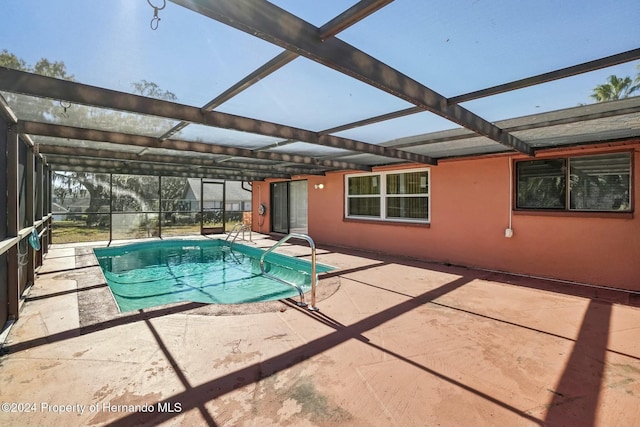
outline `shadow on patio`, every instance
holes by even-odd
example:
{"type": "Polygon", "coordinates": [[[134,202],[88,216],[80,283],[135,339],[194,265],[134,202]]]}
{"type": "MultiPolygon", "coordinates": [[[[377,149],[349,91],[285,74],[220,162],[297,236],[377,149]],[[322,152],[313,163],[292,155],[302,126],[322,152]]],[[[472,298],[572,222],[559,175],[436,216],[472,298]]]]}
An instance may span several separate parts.
{"type": "MultiPolygon", "coordinates": [[[[532,286],[516,286],[495,280],[496,274],[352,252],[330,251],[324,255],[341,261],[340,280],[340,291],[323,301],[318,314],[298,308],[292,300],[283,300],[275,311],[239,316],[215,316],[198,314],[205,304],[189,303],[128,314],[56,332],[23,332],[46,317],[41,310],[74,297],[73,290],[57,291],[55,275],[39,277],[40,294],[29,298],[24,310],[24,325],[13,334],[0,363],[6,399],[66,400],[88,404],[153,404],[154,412],[110,411],[82,415],[0,414],[0,420],[27,425],[102,425],[119,426],[168,424],[249,425],[259,424],[322,425],[587,425],[632,424],[637,418],[637,405],[633,404],[640,387],[640,355],[636,308],[544,291],[532,286]],[[61,380],[73,381],[79,386],[66,397],[57,395],[55,383],[61,380]]],[[[81,290],[79,277],[76,295],[105,290],[89,280],[81,290]]]]}

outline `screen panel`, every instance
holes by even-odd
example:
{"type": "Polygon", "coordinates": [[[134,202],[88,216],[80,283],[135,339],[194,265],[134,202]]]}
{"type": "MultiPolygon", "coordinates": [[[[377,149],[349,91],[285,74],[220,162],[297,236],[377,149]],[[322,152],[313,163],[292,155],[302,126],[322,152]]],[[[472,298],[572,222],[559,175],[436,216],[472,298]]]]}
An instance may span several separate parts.
{"type": "MultiPolygon", "coordinates": [[[[4,118],[0,116],[0,169],[2,176],[0,180],[0,240],[5,239],[7,235],[7,206],[8,202],[7,197],[7,145],[8,137],[7,133],[8,129],[7,124],[4,118]]],[[[0,324],[2,321],[0,317],[0,324]]]]}

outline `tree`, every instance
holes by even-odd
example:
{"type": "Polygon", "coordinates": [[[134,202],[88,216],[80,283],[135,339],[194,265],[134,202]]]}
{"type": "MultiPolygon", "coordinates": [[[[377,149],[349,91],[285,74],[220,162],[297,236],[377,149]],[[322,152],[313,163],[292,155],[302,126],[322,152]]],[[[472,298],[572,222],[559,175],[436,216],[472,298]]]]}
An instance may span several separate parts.
{"type": "MultiPolygon", "coordinates": [[[[46,122],[57,122],[68,121],[78,123],[94,123],[97,128],[107,127],[116,122],[120,128],[127,127],[138,129],[138,133],[151,135],[166,131],[166,119],[142,116],[115,111],[107,111],[77,104],[65,108],[55,100],[45,99],[37,99],[28,112],[30,116],[46,122]]],[[[108,211],[109,195],[109,175],[80,172],[72,173],[54,173],[53,178],[55,185],[54,192],[63,202],[66,196],[81,196],[85,190],[89,196],[89,204],[86,222],[89,227],[101,223],[99,212],[108,211]]],[[[114,211],[158,210],[158,206],[151,201],[158,198],[157,177],[114,175],[113,185],[114,191],[118,192],[118,198],[114,193],[114,211]]],[[[52,61],[42,57],[34,66],[28,65],[25,61],[5,49],[0,54],[0,66],[16,69],[55,78],[73,81],[75,76],[69,74],[63,61],[52,61]]],[[[159,87],[156,83],[144,79],[132,84],[133,92],[141,95],[171,101],[177,101],[176,95],[159,87]]],[[[170,199],[181,197],[186,183],[186,178],[163,181],[163,198],[165,202],[163,208],[170,210],[177,209],[170,199]]],[[[9,99],[14,95],[8,94],[9,99]]]]}
{"type": "Polygon", "coordinates": [[[59,206],[64,206],[64,204],[65,200],[68,195],[71,195],[71,191],[68,187],[58,186],[54,188],[54,194],[57,198],[59,206]]]}
{"type": "MultiPolygon", "coordinates": [[[[33,73],[55,78],[73,81],[75,77],[66,71],[66,65],[61,61],[50,61],[44,58],[41,59],[33,66],[28,65],[25,61],[5,49],[0,54],[0,66],[33,73]]],[[[69,113],[66,107],[62,105],[59,101],[43,98],[28,98],[28,102],[23,103],[23,107],[22,115],[26,117],[30,120],[45,121],[54,121],[63,117],[68,117],[69,113]]],[[[7,101],[10,105],[15,102],[17,105],[18,96],[14,94],[9,93],[4,95],[7,101]]]]}
{"type": "Polygon", "coordinates": [[[37,62],[33,68],[32,72],[38,74],[51,77],[72,81],[74,81],[74,76],[67,73],[66,66],[63,61],[58,61],[52,62],[47,59],[43,58],[37,62]]]}
{"type": "Polygon", "coordinates": [[[4,49],[0,54],[0,66],[2,66],[22,71],[26,71],[46,76],[67,80],[74,81],[74,76],[67,73],[66,66],[63,61],[56,61],[52,62],[45,58],[40,59],[33,67],[30,66],[22,59],[4,49]]]}
{"type": "Polygon", "coordinates": [[[0,54],[0,66],[25,71],[29,70],[28,69],[25,61],[19,58],[15,54],[8,52],[5,48],[0,54]]]}
{"type": "Polygon", "coordinates": [[[602,102],[616,100],[628,97],[640,88],[640,73],[635,80],[635,85],[633,80],[628,76],[623,78],[613,75],[609,76],[607,83],[598,85],[594,88],[591,97],[598,102],[602,102]]]}
{"type": "Polygon", "coordinates": [[[134,92],[147,97],[151,97],[164,100],[171,101],[177,101],[177,96],[173,93],[169,91],[163,90],[155,83],[143,79],[138,82],[132,83],[132,87],[134,88],[134,92]]]}

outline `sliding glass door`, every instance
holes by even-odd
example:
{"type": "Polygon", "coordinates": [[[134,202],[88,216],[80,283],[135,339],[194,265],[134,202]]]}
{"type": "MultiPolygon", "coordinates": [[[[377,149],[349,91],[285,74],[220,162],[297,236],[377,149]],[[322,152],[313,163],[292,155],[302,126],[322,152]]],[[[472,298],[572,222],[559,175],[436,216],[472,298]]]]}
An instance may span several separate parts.
{"type": "Polygon", "coordinates": [[[271,220],[272,221],[271,228],[272,232],[288,234],[289,230],[289,218],[288,214],[289,196],[288,192],[289,188],[288,182],[271,183],[271,205],[272,209],[271,220]]]}
{"type": "Polygon", "coordinates": [[[305,179],[298,181],[279,182],[271,184],[271,205],[272,209],[271,222],[271,228],[273,232],[287,234],[291,232],[306,234],[308,233],[308,183],[305,179]]]}
{"type": "Polygon", "coordinates": [[[293,181],[289,182],[289,232],[292,232],[306,234],[308,233],[308,193],[307,195],[308,182],[305,180],[301,181],[293,181]]]}

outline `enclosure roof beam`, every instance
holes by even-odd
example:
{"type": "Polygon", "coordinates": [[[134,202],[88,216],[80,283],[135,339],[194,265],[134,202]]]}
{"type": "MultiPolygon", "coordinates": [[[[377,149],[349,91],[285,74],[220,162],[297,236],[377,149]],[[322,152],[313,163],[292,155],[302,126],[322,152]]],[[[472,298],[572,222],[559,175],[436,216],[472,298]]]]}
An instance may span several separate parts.
{"type": "Polygon", "coordinates": [[[161,171],[128,166],[127,165],[103,167],[95,166],[88,169],[85,164],[81,166],[75,165],[60,164],[58,165],[52,165],[52,170],[63,172],[74,172],[114,174],[147,175],[157,176],[158,175],[170,177],[200,178],[219,179],[234,181],[260,181],[265,179],[262,177],[252,177],[245,175],[223,175],[216,172],[211,172],[204,170],[179,170],[161,171]]]}
{"type": "Polygon", "coordinates": [[[389,93],[509,147],[529,155],[534,155],[535,151],[532,147],[484,119],[456,104],[451,105],[445,97],[380,61],[335,37],[323,41],[319,36],[319,29],[298,17],[264,0],[171,0],[175,3],[223,23],[292,51],[389,93]]]}
{"type": "MultiPolygon", "coordinates": [[[[448,99],[449,104],[465,102],[548,82],[561,79],[588,72],[640,59],[640,48],[592,61],[510,82],[476,91],[452,97],[448,99]]],[[[324,134],[331,134],[384,121],[407,116],[424,111],[423,108],[413,107],[392,112],[345,124],[318,132],[324,134]]],[[[402,145],[394,145],[395,149],[405,147],[402,145]]],[[[512,129],[504,128],[502,129],[509,132],[513,131],[512,129]]]]}
{"type": "Polygon", "coordinates": [[[449,104],[456,104],[515,90],[569,77],[597,70],[640,59],[640,48],[628,51],[595,60],[541,74],[499,85],[468,93],[453,97],[448,99],[449,104]]]}
{"type": "Polygon", "coordinates": [[[177,167],[174,165],[163,165],[151,163],[124,161],[116,160],[77,158],[72,158],[65,156],[50,156],[49,161],[57,170],[67,166],[80,167],[85,167],[87,171],[97,168],[109,168],[112,170],[119,170],[126,169],[130,171],[141,171],[145,174],[170,176],[174,173],[187,173],[191,171],[200,174],[209,174],[231,180],[240,177],[245,180],[263,180],[269,177],[290,178],[290,174],[273,174],[245,173],[238,171],[234,171],[203,168],[185,167],[177,167]]]}
{"type": "Polygon", "coordinates": [[[110,150],[52,145],[47,145],[39,144],[39,152],[48,156],[72,156],[78,158],[104,159],[130,161],[142,161],[161,164],[189,165],[193,167],[204,167],[226,171],[231,170],[235,171],[240,170],[247,172],[259,174],[261,172],[273,172],[291,175],[308,174],[324,174],[324,172],[314,169],[298,167],[287,167],[270,164],[264,164],[233,162],[227,162],[221,163],[216,159],[212,159],[197,157],[183,157],[172,155],[145,154],[144,156],[132,153],[110,150]]]}
{"type": "Polygon", "coordinates": [[[372,117],[338,126],[321,131],[322,134],[331,134],[344,131],[376,123],[406,116],[424,111],[424,109],[417,107],[409,107],[401,110],[372,117]]]}
{"type": "Polygon", "coordinates": [[[332,160],[322,160],[311,157],[290,154],[260,151],[256,151],[240,148],[217,145],[199,142],[186,141],[169,139],[161,142],[156,138],[145,136],[59,125],[38,122],[22,121],[18,124],[19,132],[27,134],[94,141],[151,148],[161,148],[229,156],[251,158],[274,161],[298,163],[318,167],[323,167],[329,169],[356,170],[370,171],[372,167],[354,163],[332,160]]]}
{"type": "Polygon", "coordinates": [[[280,141],[276,141],[276,142],[253,149],[255,151],[261,151],[280,147],[291,144],[296,142],[298,141],[292,140],[282,140],[280,141]]]}
{"type": "MultiPolygon", "coordinates": [[[[640,112],[640,98],[634,97],[620,100],[575,107],[558,111],[532,115],[520,118],[498,121],[497,124],[507,131],[512,132],[543,128],[619,116],[640,112]]],[[[460,129],[424,135],[425,139],[396,143],[392,146],[404,148],[457,140],[467,139],[473,136],[470,132],[460,129]]],[[[415,139],[415,137],[400,138],[399,141],[415,139]]]]}
{"type": "Polygon", "coordinates": [[[318,33],[320,39],[325,40],[339,33],[392,2],[394,0],[362,0],[357,3],[319,28],[318,33]]]}
{"type": "Polygon", "coordinates": [[[5,98],[0,95],[0,117],[4,117],[9,123],[10,124],[15,124],[18,122],[18,118],[9,106],[5,98]]]}
{"type": "Polygon", "coordinates": [[[230,129],[257,134],[296,140],[334,148],[345,149],[418,163],[437,164],[435,160],[430,157],[350,139],[327,135],[322,135],[312,131],[215,111],[202,111],[200,108],[97,87],[16,70],[0,67],[0,90],[39,97],[57,99],[80,104],[161,117],[201,124],[214,127],[230,129]]]}
{"type": "MultiPolygon", "coordinates": [[[[508,132],[515,132],[534,129],[543,129],[549,127],[619,116],[640,112],[640,97],[634,97],[603,103],[598,103],[566,109],[499,121],[495,123],[508,132]]],[[[381,143],[398,148],[408,148],[445,142],[469,139],[474,137],[475,133],[466,129],[459,128],[402,138],[381,143]]],[[[352,152],[338,155],[322,156],[323,159],[333,159],[338,157],[343,160],[360,154],[352,152]]]]}
{"type": "MultiPolygon", "coordinates": [[[[202,111],[211,111],[256,83],[279,69],[299,56],[299,55],[293,52],[285,50],[281,53],[248,75],[202,107],[202,111]]],[[[320,37],[324,39],[336,34],[388,4],[394,0],[362,0],[320,28],[320,37]]],[[[175,126],[160,137],[161,140],[167,139],[185,127],[190,123],[182,121],[175,126]]]]}
{"type": "MultiPolygon", "coordinates": [[[[284,51],[226,90],[221,94],[206,104],[200,109],[203,111],[211,111],[257,82],[290,62],[299,56],[294,53],[288,51],[284,51]]],[[[186,121],[181,121],[161,136],[160,139],[164,140],[169,138],[173,135],[186,127],[190,123],[186,121]]]]}

